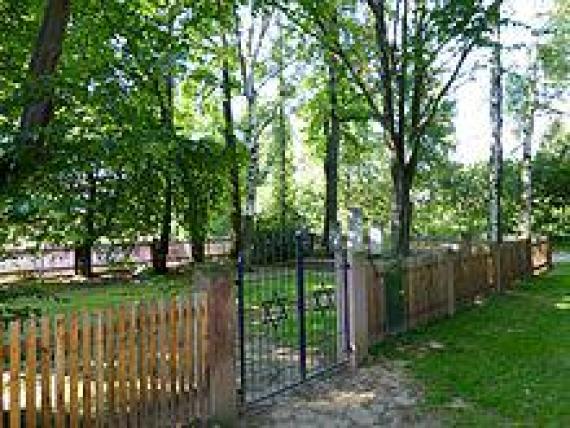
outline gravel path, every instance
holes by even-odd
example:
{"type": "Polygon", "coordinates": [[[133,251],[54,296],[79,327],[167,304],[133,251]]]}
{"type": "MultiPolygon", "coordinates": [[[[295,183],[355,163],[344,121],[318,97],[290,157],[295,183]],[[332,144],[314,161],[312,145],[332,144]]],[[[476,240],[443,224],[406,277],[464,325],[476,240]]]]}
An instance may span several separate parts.
{"type": "Polygon", "coordinates": [[[313,381],[302,388],[284,397],[282,396],[259,413],[248,415],[241,426],[278,428],[285,427],[348,427],[352,428],[380,426],[385,427],[434,427],[439,425],[433,417],[424,415],[418,411],[417,406],[421,400],[421,392],[406,376],[401,362],[385,362],[373,366],[361,368],[354,372],[348,370],[335,375],[327,379],[313,381]]]}

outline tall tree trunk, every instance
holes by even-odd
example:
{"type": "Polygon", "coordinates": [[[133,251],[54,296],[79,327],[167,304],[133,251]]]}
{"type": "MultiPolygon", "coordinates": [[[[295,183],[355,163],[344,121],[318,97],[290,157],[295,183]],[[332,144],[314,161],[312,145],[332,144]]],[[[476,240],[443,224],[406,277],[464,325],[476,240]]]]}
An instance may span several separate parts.
{"type": "MultiPolygon", "coordinates": [[[[173,197],[172,180],[169,163],[171,162],[170,149],[168,149],[168,153],[167,164],[163,171],[165,181],[164,196],[164,201],[159,238],[156,244],[159,247],[155,249],[156,262],[152,264],[156,273],[165,275],[168,271],[167,262],[169,251],[169,246],[171,230],[173,197]]],[[[161,113],[163,125],[165,130],[170,137],[174,136],[174,80],[171,69],[166,77],[166,101],[163,105],[161,113]]],[[[173,37],[173,19],[170,22],[170,36],[173,37]]]]}
{"type": "Polygon", "coordinates": [[[494,266],[495,288],[500,291],[503,289],[502,276],[501,245],[503,240],[501,206],[503,161],[502,136],[502,105],[503,99],[502,76],[501,53],[500,24],[497,23],[495,38],[495,42],[492,54],[491,77],[491,95],[490,110],[492,130],[492,138],[490,162],[491,172],[490,225],[490,239],[494,245],[494,266]]]}
{"type": "Polygon", "coordinates": [[[329,94],[330,112],[326,149],[325,168],[326,187],[325,208],[324,231],[324,242],[328,251],[332,251],[331,244],[331,231],[336,228],[338,221],[338,163],[340,140],[340,124],[338,114],[338,106],[337,65],[333,55],[331,55],[328,69],[329,73],[328,90],[329,94]]]}
{"type": "MultiPolygon", "coordinates": [[[[241,201],[239,179],[239,166],[237,156],[237,149],[235,136],[232,109],[232,96],[229,60],[224,56],[222,67],[223,116],[224,118],[224,134],[226,145],[231,156],[232,162],[230,169],[230,177],[232,192],[231,196],[232,202],[232,226],[234,237],[234,245],[233,252],[234,258],[241,252],[242,246],[241,207],[241,201]]],[[[222,42],[225,54],[227,53],[228,45],[226,34],[222,34],[222,42]]],[[[218,2],[218,6],[221,14],[221,2],[218,2]]]]}
{"type": "Polygon", "coordinates": [[[252,244],[253,235],[255,228],[255,215],[259,161],[259,140],[255,137],[256,117],[256,100],[254,82],[254,72],[251,68],[246,76],[245,87],[245,95],[247,103],[247,118],[246,143],[249,153],[249,161],[247,170],[246,187],[246,201],[242,240],[243,253],[246,265],[248,265],[251,258],[252,244]]]}
{"type": "Polygon", "coordinates": [[[391,172],[393,187],[392,196],[391,219],[392,248],[395,253],[400,256],[405,256],[409,254],[410,248],[410,236],[411,228],[412,208],[410,195],[411,191],[412,175],[405,164],[397,159],[392,160],[391,172]]]}
{"type": "Polygon", "coordinates": [[[278,141],[280,165],[279,172],[279,202],[280,224],[282,230],[285,230],[286,225],[287,203],[287,161],[286,157],[287,145],[287,130],[285,112],[285,105],[286,87],[284,71],[285,67],[284,58],[285,54],[284,49],[284,38],[283,29],[281,24],[281,20],[279,20],[279,82],[279,102],[278,125],[279,132],[278,135],[279,139],[278,141]]]}
{"type": "Polygon", "coordinates": [[[502,190],[503,151],[502,146],[502,107],[503,99],[502,76],[500,32],[499,26],[497,27],[496,34],[496,40],[492,55],[491,84],[491,99],[490,110],[492,129],[492,140],[490,161],[491,165],[491,190],[490,213],[490,239],[499,245],[502,241],[501,195],[502,190]]]}
{"type": "Polygon", "coordinates": [[[29,173],[40,164],[45,156],[44,139],[39,131],[48,125],[53,115],[53,106],[52,91],[49,87],[49,80],[55,72],[61,55],[64,36],[70,14],[70,0],[48,0],[45,9],[42,23],[31,58],[29,87],[33,95],[31,101],[24,107],[20,121],[20,129],[19,146],[14,158],[9,160],[7,156],[0,157],[0,187],[13,179],[24,176],[29,173]],[[41,86],[47,82],[47,89],[41,86]]]}
{"type": "Polygon", "coordinates": [[[169,251],[170,234],[171,230],[172,208],[172,182],[170,174],[166,174],[166,180],[164,194],[164,203],[159,238],[154,244],[155,248],[153,254],[153,267],[156,274],[166,274],[168,271],[167,262],[169,251]]]}
{"type": "Polygon", "coordinates": [[[536,55],[536,48],[534,45],[531,59],[532,69],[532,74],[528,94],[528,109],[524,118],[523,133],[523,154],[522,177],[523,194],[522,233],[524,239],[531,240],[532,224],[532,166],[531,162],[532,150],[532,142],[534,134],[535,122],[535,116],[537,105],[537,91],[538,65],[536,55]]]}

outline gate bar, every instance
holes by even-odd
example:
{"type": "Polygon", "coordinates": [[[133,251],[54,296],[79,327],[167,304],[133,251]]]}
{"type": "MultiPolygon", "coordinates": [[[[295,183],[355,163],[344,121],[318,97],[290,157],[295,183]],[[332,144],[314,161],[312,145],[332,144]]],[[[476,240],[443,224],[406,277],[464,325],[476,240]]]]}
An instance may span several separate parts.
{"type": "Polygon", "coordinates": [[[296,252],[297,264],[296,269],[297,291],[297,304],[299,328],[299,351],[300,373],[302,381],[306,380],[307,375],[306,370],[306,334],[305,311],[304,274],[302,238],[302,234],[299,230],[295,235],[296,239],[296,252]]]}

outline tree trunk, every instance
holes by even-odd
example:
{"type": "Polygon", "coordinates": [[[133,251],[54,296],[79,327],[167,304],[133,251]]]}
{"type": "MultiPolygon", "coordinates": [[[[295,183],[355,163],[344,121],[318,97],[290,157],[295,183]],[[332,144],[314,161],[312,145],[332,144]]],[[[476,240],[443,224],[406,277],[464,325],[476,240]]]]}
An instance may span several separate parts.
{"type": "MultiPolygon", "coordinates": [[[[167,164],[164,171],[165,186],[164,193],[164,203],[159,237],[154,254],[157,258],[153,262],[154,271],[158,274],[166,274],[168,271],[167,262],[169,251],[169,247],[172,217],[173,190],[172,187],[172,178],[169,164],[167,164]]],[[[166,101],[161,112],[161,116],[164,128],[172,138],[174,134],[174,80],[171,69],[166,77],[166,101]]],[[[170,36],[173,37],[173,19],[170,20],[170,36]]],[[[171,157],[168,155],[167,163],[171,163],[171,157]]],[[[159,92],[158,96],[163,96],[159,92]]]]}
{"type": "Polygon", "coordinates": [[[205,251],[206,249],[204,236],[199,235],[192,238],[192,256],[193,262],[198,263],[203,263],[205,260],[205,251]]]}
{"type": "Polygon", "coordinates": [[[408,256],[410,249],[410,237],[411,227],[412,207],[410,195],[411,191],[411,176],[406,165],[393,159],[391,170],[393,188],[392,197],[391,220],[392,246],[394,253],[400,256],[408,256]]]}
{"type": "Polygon", "coordinates": [[[532,67],[532,73],[528,95],[528,106],[527,117],[524,118],[523,139],[523,154],[522,177],[523,194],[522,233],[524,239],[531,240],[532,226],[532,142],[534,134],[535,122],[535,115],[537,107],[537,101],[538,97],[537,92],[538,66],[536,55],[537,46],[533,46],[531,61],[532,67]]]}
{"type": "Polygon", "coordinates": [[[329,66],[329,77],[328,86],[330,109],[330,120],[328,129],[326,150],[325,167],[326,188],[325,207],[324,234],[323,239],[328,252],[332,252],[331,243],[331,231],[336,229],[338,221],[338,160],[340,141],[340,124],[338,114],[338,89],[337,82],[338,78],[336,69],[337,65],[333,56],[331,55],[329,66]]]}
{"type": "Polygon", "coordinates": [[[159,239],[152,244],[155,245],[153,253],[153,268],[156,274],[165,274],[168,272],[167,263],[169,248],[171,226],[172,212],[172,182],[170,177],[168,174],[166,181],[166,187],[164,193],[164,201],[163,214],[159,239]]]}
{"type": "Polygon", "coordinates": [[[279,20],[279,105],[278,126],[279,132],[278,137],[279,157],[280,161],[279,178],[279,204],[280,222],[281,230],[284,231],[286,227],[287,201],[287,161],[286,157],[287,145],[287,134],[285,112],[285,104],[286,88],[284,71],[285,67],[284,60],[284,38],[281,20],[279,20]]]}
{"type": "Polygon", "coordinates": [[[498,244],[502,243],[501,204],[503,158],[502,141],[502,105],[503,99],[501,57],[500,32],[498,27],[496,31],[496,41],[493,49],[491,79],[491,102],[490,109],[492,129],[491,162],[491,192],[490,215],[490,239],[494,242],[498,244]]]}
{"type": "Polygon", "coordinates": [[[44,141],[37,131],[49,124],[53,115],[53,108],[52,91],[49,86],[49,79],[55,72],[61,55],[63,40],[70,13],[70,0],[48,0],[44,13],[42,24],[30,62],[30,77],[29,88],[34,96],[28,105],[24,107],[20,122],[21,133],[19,143],[18,152],[14,160],[8,160],[6,156],[0,159],[0,186],[17,177],[22,177],[32,169],[43,162],[44,152],[44,141]],[[48,85],[47,89],[42,86],[46,81],[48,85]]]}
{"type": "Polygon", "coordinates": [[[242,240],[243,255],[245,264],[249,265],[252,248],[252,239],[255,227],[255,213],[257,190],[257,184],[259,157],[259,142],[255,135],[256,118],[255,117],[256,101],[254,85],[254,77],[253,70],[249,70],[245,84],[245,92],[247,103],[247,118],[246,143],[249,153],[249,160],[247,172],[246,187],[246,202],[242,240]]]}
{"type": "MultiPolygon", "coordinates": [[[[236,141],[234,133],[234,127],[231,101],[232,99],[230,73],[229,60],[224,57],[222,69],[223,114],[225,123],[224,132],[227,147],[230,153],[232,161],[230,169],[230,178],[232,189],[232,226],[234,237],[234,243],[233,256],[236,257],[241,252],[242,246],[241,215],[241,201],[239,179],[239,166],[237,156],[237,152],[236,141]]],[[[222,41],[225,52],[228,47],[228,42],[225,34],[222,34],[222,41]]]]}
{"type": "Polygon", "coordinates": [[[501,54],[500,24],[497,24],[496,37],[492,55],[491,76],[491,97],[490,110],[492,130],[491,157],[491,174],[490,227],[490,239],[493,243],[492,246],[495,260],[494,267],[495,288],[499,291],[503,289],[502,278],[501,244],[503,239],[502,232],[501,197],[502,191],[503,152],[502,147],[502,104],[503,100],[501,54]]]}
{"type": "Polygon", "coordinates": [[[75,251],[75,274],[90,278],[93,277],[92,254],[93,245],[97,239],[96,235],[95,226],[96,199],[97,191],[97,184],[95,175],[92,171],[87,174],[87,183],[88,187],[87,198],[87,206],[85,220],[85,235],[82,243],[75,251]]]}

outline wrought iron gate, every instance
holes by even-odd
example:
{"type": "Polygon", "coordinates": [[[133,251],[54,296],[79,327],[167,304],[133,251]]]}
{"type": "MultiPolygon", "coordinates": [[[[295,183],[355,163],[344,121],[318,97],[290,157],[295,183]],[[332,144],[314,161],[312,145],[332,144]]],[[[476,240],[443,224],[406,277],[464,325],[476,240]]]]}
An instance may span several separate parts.
{"type": "Polygon", "coordinates": [[[348,339],[348,304],[346,251],[343,257],[333,257],[315,248],[314,241],[308,234],[298,233],[269,234],[257,240],[249,253],[239,257],[237,281],[238,293],[238,341],[237,364],[239,395],[242,405],[251,405],[298,385],[310,378],[337,368],[346,362],[349,348],[348,339]]]}

